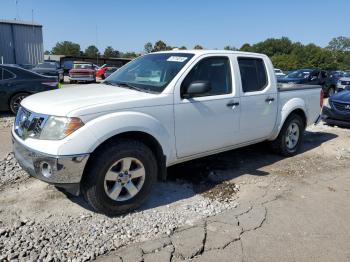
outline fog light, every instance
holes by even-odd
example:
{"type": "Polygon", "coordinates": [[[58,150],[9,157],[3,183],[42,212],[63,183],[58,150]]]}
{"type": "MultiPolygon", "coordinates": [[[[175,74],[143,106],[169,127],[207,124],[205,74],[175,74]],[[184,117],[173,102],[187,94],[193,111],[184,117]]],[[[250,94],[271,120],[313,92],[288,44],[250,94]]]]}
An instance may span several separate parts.
{"type": "Polygon", "coordinates": [[[40,170],[43,176],[47,177],[47,178],[51,176],[52,174],[52,168],[50,164],[46,162],[41,162],[40,166],[40,170]]]}

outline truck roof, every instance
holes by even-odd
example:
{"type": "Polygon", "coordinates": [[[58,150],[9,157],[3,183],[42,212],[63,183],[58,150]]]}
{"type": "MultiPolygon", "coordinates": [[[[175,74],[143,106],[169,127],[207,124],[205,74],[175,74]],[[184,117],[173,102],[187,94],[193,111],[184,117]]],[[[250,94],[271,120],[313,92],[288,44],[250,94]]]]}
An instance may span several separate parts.
{"type": "Polygon", "coordinates": [[[206,54],[214,54],[216,53],[221,54],[225,53],[226,54],[232,54],[251,55],[262,56],[266,57],[266,55],[260,53],[246,52],[239,51],[223,50],[213,50],[199,49],[201,50],[195,49],[191,49],[193,50],[174,50],[155,52],[158,53],[189,53],[197,55],[206,54]]]}

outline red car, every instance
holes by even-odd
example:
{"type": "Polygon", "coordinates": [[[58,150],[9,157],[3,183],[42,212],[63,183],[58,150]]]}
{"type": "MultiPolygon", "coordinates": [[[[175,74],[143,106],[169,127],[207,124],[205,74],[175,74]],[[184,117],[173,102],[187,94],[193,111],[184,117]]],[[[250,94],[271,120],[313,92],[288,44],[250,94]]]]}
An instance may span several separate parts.
{"type": "Polygon", "coordinates": [[[69,72],[70,82],[70,83],[83,82],[96,82],[96,74],[95,65],[92,63],[82,61],[84,62],[74,62],[73,67],[69,72]]]}
{"type": "Polygon", "coordinates": [[[104,75],[107,69],[108,69],[107,64],[105,64],[103,65],[96,70],[96,77],[99,77],[103,79],[106,77],[104,75]]]}

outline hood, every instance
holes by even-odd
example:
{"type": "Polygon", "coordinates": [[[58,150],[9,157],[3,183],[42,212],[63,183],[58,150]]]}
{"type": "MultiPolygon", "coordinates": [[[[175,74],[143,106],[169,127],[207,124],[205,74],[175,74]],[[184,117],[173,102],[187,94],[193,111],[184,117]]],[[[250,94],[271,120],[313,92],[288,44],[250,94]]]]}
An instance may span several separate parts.
{"type": "Polygon", "coordinates": [[[100,112],[107,110],[116,110],[126,108],[124,107],[142,106],[144,100],[148,98],[153,98],[159,95],[155,94],[151,94],[125,88],[100,84],[90,84],[88,85],[80,85],[34,94],[24,99],[21,103],[22,106],[31,111],[43,114],[61,116],[76,116],[93,113],[100,112]]]}
{"type": "Polygon", "coordinates": [[[341,91],[333,95],[330,99],[331,101],[335,100],[337,101],[350,103],[350,90],[343,90],[345,91],[341,91]]]}

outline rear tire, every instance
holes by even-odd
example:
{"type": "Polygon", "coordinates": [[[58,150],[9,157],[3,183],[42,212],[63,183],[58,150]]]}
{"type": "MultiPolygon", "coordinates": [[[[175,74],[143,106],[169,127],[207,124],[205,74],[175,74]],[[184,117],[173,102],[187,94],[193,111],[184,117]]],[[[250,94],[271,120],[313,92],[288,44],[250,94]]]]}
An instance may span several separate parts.
{"type": "Polygon", "coordinates": [[[14,95],[13,95],[11,99],[10,100],[9,105],[10,109],[13,114],[17,114],[17,112],[20,106],[21,101],[26,97],[30,95],[27,93],[18,93],[14,95]]]}
{"type": "Polygon", "coordinates": [[[86,200],[98,212],[103,213],[109,216],[114,216],[129,212],[139,207],[145,201],[151,190],[157,178],[157,163],[152,151],[147,146],[140,142],[127,139],[111,145],[106,146],[91,158],[87,167],[82,184],[82,191],[86,200]]]}
{"type": "Polygon", "coordinates": [[[296,114],[293,114],[288,117],[283,126],[278,136],[275,140],[271,142],[271,146],[274,152],[288,157],[297,154],[300,148],[305,128],[304,122],[300,116],[296,114]]]}

